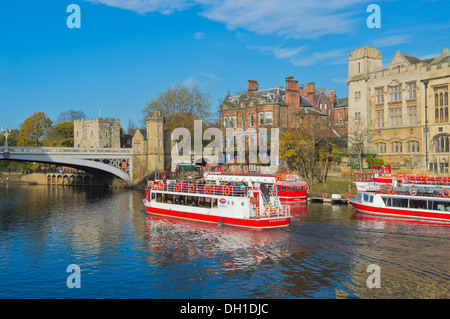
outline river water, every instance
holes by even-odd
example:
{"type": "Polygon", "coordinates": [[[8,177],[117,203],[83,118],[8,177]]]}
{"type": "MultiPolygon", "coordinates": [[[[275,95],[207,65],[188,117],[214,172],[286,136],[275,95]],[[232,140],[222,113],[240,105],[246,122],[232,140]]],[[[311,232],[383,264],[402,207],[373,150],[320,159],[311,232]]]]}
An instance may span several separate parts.
{"type": "Polygon", "coordinates": [[[266,298],[450,298],[450,225],[369,217],[356,214],[351,206],[310,203],[292,207],[294,217],[289,227],[279,229],[251,230],[150,216],[143,212],[143,190],[109,190],[90,188],[58,187],[0,184],[0,298],[88,298],[168,298],[172,299],[221,298],[233,299],[266,298]],[[78,265],[80,272],[77,278],[80,288],[68,288],[67,280],[72,273],[68,265],[78,265]]]}

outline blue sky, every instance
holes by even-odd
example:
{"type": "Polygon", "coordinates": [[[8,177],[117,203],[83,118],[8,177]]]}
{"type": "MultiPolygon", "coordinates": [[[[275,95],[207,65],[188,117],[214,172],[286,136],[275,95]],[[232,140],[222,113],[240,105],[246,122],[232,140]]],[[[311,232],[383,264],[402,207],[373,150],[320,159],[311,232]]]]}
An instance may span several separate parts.
{"type": "Polygon", "coordinates": [[[436,56],[449,45],[449,18],[450,0],[422,1],[384,1],[330,0],[318,1],[284,0],[271,1],[263,0],[164,0],[22,0],[4,1],[0,5],[0,127],[18,128],[23,121],[35,111],[43,111],[54,121],[60,112],[71,109],[84,111],[88,117],[97,117],[101,108],[102,116],[121,119],[122,126],[126,128],[130,119],[141,126],[142,110],[150,99],[176,83],[197,84],[211,95],[211,110],[217,114],[219,102],[230,91],[232,95],[247,88],[247,79],[258,80],[260,90],[285,85],[285,77],[294,76],[300,83],[315,82],[316,88],[335,89],[339,97],[347,97],[347,59],[351,49],[366,45],[372,45],[382,50],[384,66],[388,64],[397,50],[422,58],[436,56]],[[369,29],[365,23],[369,14],[365,11],[370,3],[379,4],[381,11],[381,29],[369,29]],[[81,29],[69,29],[65,23],[69,15],[66,11],[69,4],[78,4],[81,10],[81,29]]]}

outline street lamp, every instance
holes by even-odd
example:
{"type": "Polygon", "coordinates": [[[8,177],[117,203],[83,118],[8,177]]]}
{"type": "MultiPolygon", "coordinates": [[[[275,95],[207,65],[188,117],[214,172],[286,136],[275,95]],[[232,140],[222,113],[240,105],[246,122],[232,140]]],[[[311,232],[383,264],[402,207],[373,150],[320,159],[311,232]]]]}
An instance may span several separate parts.
{"type": "Polygon", "coordinates": [[[429,81],[427,80],[423,80],[423,81],[425,88],[425,148],[426,164],[426,168],[428,171],[428,124],[427,115],[428,111],[427,98],[427,90],[429,81]]]}
{"type": "Polygon", "coordinates": [[[4,145],[6,149],[8,146],[8,142],[7,142],[9,134],[10,136],[11,134],[11,129],[8,130],[6,126],[4,129],[3,128],[1,132],[5,137],[5,143],[4,145]]]}

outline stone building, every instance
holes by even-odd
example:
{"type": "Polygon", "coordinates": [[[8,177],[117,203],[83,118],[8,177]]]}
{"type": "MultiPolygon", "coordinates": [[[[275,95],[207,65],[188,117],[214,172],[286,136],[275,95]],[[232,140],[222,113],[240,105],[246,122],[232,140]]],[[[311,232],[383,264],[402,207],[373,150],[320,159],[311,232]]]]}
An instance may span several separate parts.
{"type": "Polygon", "coordinates": [[[382,65],[382,53],[374,47],[366,46],[355,49],[349,54],[348,67],[348,100],[349,128],[358,119],[368,127],[368,137],[365,144],[367,153],[378,154],[386,163],[403,168],[429,169],[437,173],[448,173],[450,151],[449,147],[450,129],[448,118],[448,89],[450,74],[449,62],[450,58],[448,49],[444,49],[442,53],[433,58],[423,59],[397,52],[385,69],[382,65]]]}
{"type": "Polygon", "coordinates": [[[100,118],[91,118],[93,119],[78,120],[74,120],[74,147],[79,148],[121,148],[120,139],[120,119],[100,118]]]}
{"type": "Polygon", "coordinates": [[[132,142],[133,170],[133,180],[137,181],[156,171],[163,172],[171,170],[171,151],[174,144],[171,140],[171,131],[164,128],[165,119],[160,112],[155,112],[150,116],[146,118],[146,130],[144,131],[137,129],[133,137],[132,142]]]}

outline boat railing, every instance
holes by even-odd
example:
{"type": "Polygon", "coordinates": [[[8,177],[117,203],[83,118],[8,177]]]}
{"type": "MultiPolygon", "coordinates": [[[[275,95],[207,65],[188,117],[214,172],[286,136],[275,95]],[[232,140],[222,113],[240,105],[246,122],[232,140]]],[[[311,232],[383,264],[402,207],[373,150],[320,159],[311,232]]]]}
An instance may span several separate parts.
{"type": "MultiPolygon", "coordinates": [[[[200,184],[199,183],[185,182],[166,183],[162,182],[153,182],[147,186],[149,186],[154,190],[174,192],[184,193],[189,194],[195,194],[214,195],[227,196],[246,197],[248,193],[248,187],[244,185],[239,186],[231,185],[200,184]]],[[[253,186],[253,190],[260,189],[253,186]]]]}
{"type": "Polygon", "coordinates": [[[450,198],[450,187],[437,186],[433,187],[422,185],[408,185],[406,186],[404,185],[399,187],[384,187],[378,192],[390,195],[417,196],[431,197],[450,198]]]}

